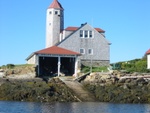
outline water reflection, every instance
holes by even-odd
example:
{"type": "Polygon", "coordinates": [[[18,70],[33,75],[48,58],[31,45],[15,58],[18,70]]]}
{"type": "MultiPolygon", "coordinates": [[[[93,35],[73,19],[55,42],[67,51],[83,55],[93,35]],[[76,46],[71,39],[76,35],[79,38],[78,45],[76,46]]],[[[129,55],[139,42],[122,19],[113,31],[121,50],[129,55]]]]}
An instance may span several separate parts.
{"type": "Polygon", "coordinates": [[[100,103],[92,102],[89,102],[85,103],[55,103],[51,104],[41,105],[43,106],[42,111],[42,113],[150,113],[150,105],[148,104],[122,104],[106,103],[100,103]]]}
{"type": "Polygon", "coordinates": [[[149,107],[147,107],[146,109],[145,104],[108,104],[108,107],[109,113],[127,113],[128,110],[128,113],[150,113],[146,111],[149,109],[150,109],[150,104],[149,107]]]}
{"type": "Polygon", "coordinates": [[[0,113],[150,113],[150,104],[123,104],[105,103],[92,102],[82,103],[78,102],[72,103],[42,103],[24,102],[16,102],[4,101],[0,101],[0,113]]]}
{"type": "Polygon", "coordinates": [[[145,108],[145,113],[150,113],[150,104],[147,104],[143,105],[145,108]]]}

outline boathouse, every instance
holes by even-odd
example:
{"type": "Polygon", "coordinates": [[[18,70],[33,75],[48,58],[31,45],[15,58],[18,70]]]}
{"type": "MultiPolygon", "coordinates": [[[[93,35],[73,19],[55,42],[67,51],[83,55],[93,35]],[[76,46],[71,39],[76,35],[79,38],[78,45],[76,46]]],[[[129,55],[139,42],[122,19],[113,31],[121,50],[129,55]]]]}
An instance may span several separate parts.
{"type": "Polygon", "coordinates": [[[35,52],[28,57],[27,59],[30,59],[28,63],[28,64],[32,64],[31,62],[35,63],[37,70],[37,75],[40,76],[48,75],[51,76],[58,75],[59,77],[60,73],[62,73],[66,75],[75,75],[75,76],[77,75],[78,63],[78,56],[80,56],[80,53],[75,52],[62,48],[55,46],[54,46],[35,52]],[[35,61],[31,61],[33,60],[35,59],[35,61]]]}

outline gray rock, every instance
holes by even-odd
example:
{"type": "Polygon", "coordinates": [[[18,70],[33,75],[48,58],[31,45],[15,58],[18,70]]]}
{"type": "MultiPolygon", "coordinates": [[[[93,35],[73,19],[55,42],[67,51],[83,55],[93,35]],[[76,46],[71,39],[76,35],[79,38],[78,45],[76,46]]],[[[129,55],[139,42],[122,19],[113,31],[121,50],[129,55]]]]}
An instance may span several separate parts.
{"type": "Polygon", "coordinates": [[[125,83],[126,79],[122,78],[123,79],[119,79],[118,83],[125,83]]]}
{"type": "Polygon", "coordinates": [[[4,72],[0,72],[0,78],[3,78],[5,76],[4,72]]]}

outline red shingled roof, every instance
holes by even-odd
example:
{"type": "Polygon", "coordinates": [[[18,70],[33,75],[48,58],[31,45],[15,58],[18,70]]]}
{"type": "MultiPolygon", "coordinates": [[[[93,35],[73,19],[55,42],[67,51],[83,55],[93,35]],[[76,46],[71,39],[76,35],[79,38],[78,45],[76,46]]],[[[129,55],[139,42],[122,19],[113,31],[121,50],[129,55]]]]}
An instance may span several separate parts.
{"type": "Polygon", "coordinates": [[[96,29],[99,33],[100,32],[104,33],[105,31],[99,28],[95,28],[95,31],[96,29]]]}
{"type": "Polygon", "coordinates": [[[50,6],[48,7],[50,8],[54,8],[63,9],[63,8],[59,2],[57,1],[59,0],[54,0],[50,6]]]}
{"type": "Polygon", "coordinates": [[[34,53],[39,54],[49,54],[62,55],[80,55],[80,53],[79,53],[65,49],[60,47],[54,46],[38,51],[34,53]]]}
{"type": "MultiPolygon", "coordinates": [[[[71,31],[75,31],[80,27],[68,27],[64,30],[71,31]]],[[[104,33],[105,31],[99,28],[95,28],[95,30],[97,30],[99,32],[104,33]]]]}
{"type": "Polygon", "coordinates": [[[146,54],[150,54],[150,48],[146,53],[146,54]]]}
{"type": "Polygon", "coordinates": [[[68,27],[64,30],[71,31],[75,31],[79,28],[77,27],[68,27]]]}

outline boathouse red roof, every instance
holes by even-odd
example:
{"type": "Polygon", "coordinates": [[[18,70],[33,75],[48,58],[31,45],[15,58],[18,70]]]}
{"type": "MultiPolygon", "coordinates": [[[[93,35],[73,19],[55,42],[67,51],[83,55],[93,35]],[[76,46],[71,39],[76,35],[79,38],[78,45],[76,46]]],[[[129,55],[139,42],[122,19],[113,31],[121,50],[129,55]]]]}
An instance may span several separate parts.
{"type": "MultiPolygon", "coordinates": [[[[69,31],[75,31],[80,27],[68,27],[64,30],[69,31]]],[[[104,33],[105,31],[99,28],[95,28],[95,30],[97,30],[99,32],[104,33]]]]}
{"type": "Polygon", "coordinates": [[[146,54],[150,54],[150,48],[146,53],[146,54]]]}
{"type": "Polygon", "coordinates": [[[57,1],[59,0],[53,0],[52,4],[48,7],[51,8],[63,9],[62,5],[57,1]]]}
{"type": "Polygon", "coordinates": [[[80,55],[80,53],[68,50],[60,47],[54,46],[38,51],[34,53],[39,54],[48,54],[61,55],[80,55]]]}

